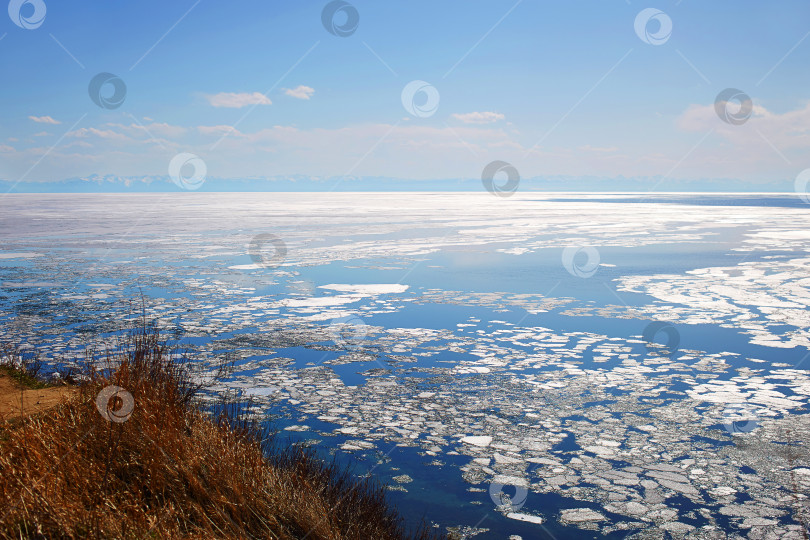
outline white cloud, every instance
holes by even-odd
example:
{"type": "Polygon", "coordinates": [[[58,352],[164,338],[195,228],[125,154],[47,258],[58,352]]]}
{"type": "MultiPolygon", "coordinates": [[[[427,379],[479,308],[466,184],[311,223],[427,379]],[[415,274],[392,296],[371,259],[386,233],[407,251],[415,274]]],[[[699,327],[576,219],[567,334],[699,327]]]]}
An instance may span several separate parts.
{"type": "Polygon", "coordinates": [[[102,139],[113,140],[126,141],[128,142],[132,140],[131,138],[114,130],[104,130],[92,127],[80,128],[69,133],[68,134],[69,137],[82,138],[97,137],[102,139]]]}
{"type": "MultiPolygon", "coordinates": [[[[434,126],[418,122],[356,124],[326,128],[302,128],[286,125],[271,125],[255,131],[241,131],[215,123],[185,127],[154,122],[146,125],[105,123],[72,131],[66,144],[61,144],[37,169],[37,176],[57,179],[99,172],[130,176],[166,173],[166,150],[210,149],[212,143],[221,139],[216,151],[205,157],[210,169],[223,170],[222,177],[247,177],[272,175],[351,176],[381,176],[416,179],[479,178],[484,164],[496,159],[512,163],[524,178],[559,175],[612,177],[733,178],[755,181],[776,181],[794,177],[804,166],[810,145],[810,103],[792,110],[774,113],[757,104],[749,121],[740,127],[721,122],[711,105],[692,105],[676,119],[660,119],[660,129],[642,141],[623,141],[594,132],[585,140],[542,144],[527,151],[542,133],[520,134],[504,122],[484,124],[462,123],[451,126],[434,126]],[[67,146],[77,153],[68,155],[67,146]]],[[[49,149],[19,148],[16,153],[3,153],[7,176],[21,175],[49,149]]],[[[488,116],[483,113],[468,113],[477,121],[488,116]]],[[[661,182],[659,190],[669,185],[661,182]]]]}
{"type": "MultiPolygon", "coordinates": [[[[754,105],[750,118],[741,125],[728,124],[719,118],[713,105],[690,105],[675,121],[676,127],[687,132],[693,132],[698,141],[705,134],[705,139],[690,155],[688,161],[705,175],[717,176],[721,174],[742,179],[761,177],[779,178],[795,176],[798,164],[806,162],[806,155],[810,148],[810,102],[801,107],[781,113],[775,113],[758,104],[754,105]]],[[[729,107],[730,113],[737,113],[737,109],[731,103],[729,107]]]]}
{"type": "Polygon", "coordinates": [[[164,123],[154,123],[146,125],[132,124],[127,125],[115,123],[107,123],[97,127],[78,128],[67,135],[75,140],[87,140],[92,139],[95,147],[101,148],[104,143],[116,148],[129,148],[133,151],[137,152],[138,147],[156,144],[161,146],[174,148],[182,137],[187,133],[188,129],[184,127],[171,125],[164,123]]]}
{"type": "Polygon", "coordinates": [[[473,124],[484,124],[493,123],[504,119],[504,115],[499,113],[491,112],[469,112],[471,113],[455,114],[451,115],[456,119],[464,123],[473,124]]]}
{"type": "Polygon", "coordinates": [[[86,141],[82,140],[76,140],[64,145],[65,148],[75,147],[86,148],[93,148],[92,144],[86,141]]]}
{"type": "Polygon", "coordinates": [[[61,124],[61,121],[56,120],[49,116],[43,116],[39,117],[35,116],[29,116],[28,118],[33,121],[39,123],[43,123],[55,125],[61,124]]]}
{"type": "Polygon", "coordinates": [[[293,89],[285,89],[285,94],[298,99],[309,100],[314,93],[314,89],[310,87],[302,85],[300,85],[293,89]]]}
{"type": "Polygon", "coordinates": [[[153,122],[147,125],[137,124],[124,125],[113,123],[105,124],[109,127],[115,128],[133,137],[151,137],[158,136],[170,138],[178,138],[186,134],[187,128],[180,126],[176,126],[165,123],[159,123],[153,122]]]}
{"type": "Polygon", "coordinates": [[[578,147],[578,149],[584,152],[601,153],[611,153],[616,152],[620,149],[614,146],[604,147],[599,147],[588,145],[578,147]]]}
{"type": "Polygon", "coordinates": [[[211,135],[220,136],[224,135],[235,136],[242,136],[242,133],[232,126],[226,125],[217,125],[215,126],[198,126],[197,129],[201,134],[206,135],[211,135]]]}
{"type": "MultiPolygon", "coordinates": [[[[713,105],[690,105],[677,120],[676,124],[681,130],[699,132],[713,129],[726,139],[738,145],[753,145],[760,146],[766,141],[780,148],[810,148],[810,102],[803,107],[780,114],[772,112],[759,105],[754,105],[751,116],[743,125],[735,125],[724,123],[718,116],[713,105]]],[[[737,112],[730,103],[729,109],[732,114],[737,112]]]]}
{"type": "Polygon", "coordinates": [[[215,107],[236,108],[240,108],[252,105],[271,105],[272,103],[270,99],[257,91],[252,93],[220,93],[213,95],[206,95],[209,104],[215,107]]]}

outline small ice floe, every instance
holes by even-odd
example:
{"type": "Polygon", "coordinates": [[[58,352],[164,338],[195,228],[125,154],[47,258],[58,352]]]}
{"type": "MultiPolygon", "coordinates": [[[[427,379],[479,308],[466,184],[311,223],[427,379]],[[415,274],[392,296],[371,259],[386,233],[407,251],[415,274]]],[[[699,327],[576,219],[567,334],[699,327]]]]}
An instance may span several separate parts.
{"type": "Polygon", "coordinates": [[[303,298],[292,298],[273,303],[273,307],[302,308],[316,308],[338,306],[356,302],[364,298],[359,295],[336,295],[334,296],[315,297],[303,298]]]}
{"type": "Polygon", "coordinates": [[[281,390],[279,387],[272,386],[266,387],[248,388],[244,389],[244,394],[248,396],[258,397],[261,396],[269,396],[275,394],[281,390]]]}
{"type": "Polygon", "coordinates": [[[413,480],[410,476],[406,474],[403,474],[392,478],[394,479],[393,480],[399,484],[411,483],[413,480]]]}
{"type": "Polygon", "coordinates": [[[531,251],[530,249],[521,247],[514,247],[507,249],[498,249],[495,251],[508,254],[515,255],[521,255],[531,251]]]}
{"type": "Polygon", "coordinates": [[[598,444],[585,446],[582,448],[599,456],[609,458],[615,455],[617,451],[615,449],[622,445],[620,442],[604,439],[600,439],[595,442],[598,444]]]}
{"type": "Polygon", "coordinates": [[[462,444],[463,443],[482,448],[490,445],[493,439],[491,436],[466,436],[461,439],[462,444]]]}
{"type": "Polygon", "coordinates": [[[713,489],[709,490],[709,492],[714,498],[718,499],[729,496],[733,495],[738,492],[736,489],[726,486],[720,486],[713,489]]]}
{"type": "Polygon", "coordinates": [[[523,513],[510,512],[506,514],[507,519],[508,518],[531,523],[538,524],[543,524],[543,518],[539,516],[532,515],[523,513]]]}
{"type": "Polygon", "coordinates": [[[494,456],[496,463],[501,464],[516,464],[523,463],[522,459],[506,456],[496,452],[494,456]]]}
{"type": "Polygon", "coordinates": [[[661,528],[672,533],[679,533],[684,534],[696,528],[692,525],[680,522],[676,522],[671,522],[662,523],[661,528]]]}
{"type": "Polygon", "coordinates": [[[745,529],[749,528],[758,527],[762,527],[774,525],[778,523],[776,520],[758,517],[750,517],[745,519],[744,519],[740,527],[745,529]]]}
{"type": "Polygon", "coordinates": [[[373,443],[367,441],[357,440],[351,440],[344,443],[340,448],[345,451],[355,451],[366,450],[370,449],[374,447],[373,443]]]}
{"type": "Polygon", "coordinates": [[[588,508],[578,508],[576,509],[563,509],[561,512],[561,521],[566,522],[575,523],[592,522],[603,521],[607,518],[600,513],[588,508]]]}

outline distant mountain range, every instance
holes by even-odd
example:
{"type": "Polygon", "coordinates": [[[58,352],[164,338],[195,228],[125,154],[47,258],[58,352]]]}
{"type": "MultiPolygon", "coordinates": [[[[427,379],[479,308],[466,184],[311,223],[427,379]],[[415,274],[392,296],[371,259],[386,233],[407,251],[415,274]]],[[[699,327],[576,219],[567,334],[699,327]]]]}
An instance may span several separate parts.
{"type": "MultiPolygon", "coordinates": [[[[208,178],[197,191],[204,192],[358,192],[375,191],[386,192],[409,191],[484,191],[481,179],[454,179],[414,180],[378,177],[339,177],[321,178],[301,175],[297,176],[233,179],[227,178],[208,178]]],[[[619,177],[614,178],[549,176],[521,179],[517,191],[526,192],[730,192],[749,193],[753,192],[784,193],[795,191],[793,182],[781,180],[768,183],[753,183],[732,179],[714,179],[696,180],[664,179],[660,177],[632,178],[619,177]]],[[[176,192],[184,191],[167,176],[156,176],[124,177],[113,175],[93,175],[88,177],[72,178],[54,182],[17,182],[0,179],[0,190],[4,193],[111,193],[176,192]]]]}

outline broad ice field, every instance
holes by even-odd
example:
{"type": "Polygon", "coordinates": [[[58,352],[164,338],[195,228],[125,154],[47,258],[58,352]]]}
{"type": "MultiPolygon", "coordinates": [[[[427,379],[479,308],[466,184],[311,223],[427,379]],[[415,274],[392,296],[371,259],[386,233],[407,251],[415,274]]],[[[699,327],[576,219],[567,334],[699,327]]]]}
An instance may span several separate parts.
{"type": "Polygon", "coordinates": [[[279,440],[308,445],[388,484],[390,497],[413,524],[421,521],[474,538],[808,538],[810,481],[810,376],[810,207],[794,196],[517,194],[509,199],[470,193],[273,193],[251,194],[177,193],[112,195],[8,195],[2,198],[0,260],[0,339],[40,350],[50,364],[79,363],[87,347],[113,347],[144,311],[171,343],[195,359],[195,376],[206,384],[206,400],[224,394],[248,402],[251,413],[278,430],[279,440]],[[211,376],[216,365],[227,359],[234,367],[224,380],[211,376]]]}

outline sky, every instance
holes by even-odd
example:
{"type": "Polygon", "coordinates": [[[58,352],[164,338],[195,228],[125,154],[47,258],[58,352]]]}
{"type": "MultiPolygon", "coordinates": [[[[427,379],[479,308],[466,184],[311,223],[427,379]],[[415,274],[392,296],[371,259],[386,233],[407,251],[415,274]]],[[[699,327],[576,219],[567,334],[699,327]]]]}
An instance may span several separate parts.
{"type": "Polygon", "coordinates": [[[0,26],[0,180],[16,186],[98,176],[132,179],[148,176],[174,179],[179,188],[196,189],[208,179],[373,177],[397,179],[416,188],[430,180],[478,178],[493,160],[508,163],[524,178],[562,177],[645,178],[661,192],[680,179],[730,179],[753,188],[785,184],[810,167],[810,4],[806,0],[756,1],[520,0],[370,1],[245,0],[238,3],[209,0],[78,1],[12,0],[0,26]]]}

